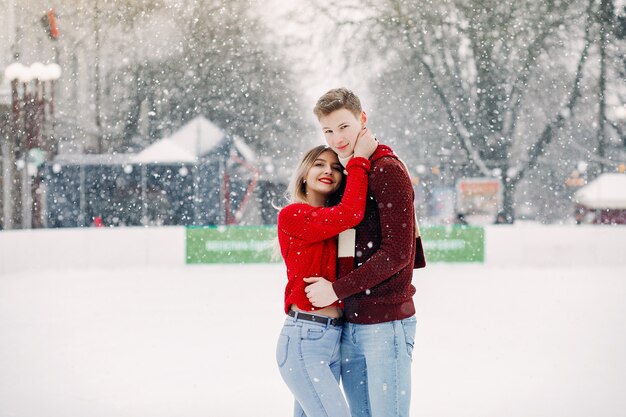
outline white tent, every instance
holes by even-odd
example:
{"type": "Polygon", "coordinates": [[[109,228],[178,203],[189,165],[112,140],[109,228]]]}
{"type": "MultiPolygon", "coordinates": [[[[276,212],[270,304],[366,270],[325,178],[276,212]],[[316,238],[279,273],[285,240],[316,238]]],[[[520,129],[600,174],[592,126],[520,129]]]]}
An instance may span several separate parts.
{"type": "Polygon", "coordinates": [[[626,174],[610,173],[601,175],[593,181],[576,192],[575,197],[576,202],[590,209],[626,209],[626,174]]]}
{"type": "Polygon", "coordinates": [[[196,162],[198,158],[206,154],[219,144],[225,136],[223,131],[217,126],[202,116],[197,116],[169,137],[159,140],[132,157],[132,162],[141,163],[169,163],[186,162],[191,163],[196,162]]]}
{"type": "Polygon", "coordinates": [[[198,159],[196,155],[186,150],[173,140],[169,138],[165,138],[158,141],[146,148],[141,152],[131,158],[132,162],[139,163],[195,163],[198,159]]]}

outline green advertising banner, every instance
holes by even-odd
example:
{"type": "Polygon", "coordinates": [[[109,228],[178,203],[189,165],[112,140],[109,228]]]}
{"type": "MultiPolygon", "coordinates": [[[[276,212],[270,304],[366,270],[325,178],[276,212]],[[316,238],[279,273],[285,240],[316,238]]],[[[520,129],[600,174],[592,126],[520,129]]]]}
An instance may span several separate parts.
{"type": "Polygon", "coordinates": [[[461,226],[432,226],[421,229],[424,248],[427,263],[432,262],[484,262],[485,254],[485,232],[483,227],[461,226]]]}
{"type": "Polygon", "coordinates": [[[276,235],[276,226],[213,226],[211,227],[187,227],[186,232],[186,264],[221,263],[270,263],[274,247],[276,235]]]}
{"type": "MultiPolygon", "coordinates": [[[[213,226],[209,227],[187,227],[186,232],[186,264],[225,263],[265,263],[272,262],[271,256],[274,250],[276,234],[276,226],[213,226]]],[[[432,226],[421,228],[422,237],[427,263],[446,262],[484,262],[485,252],[485,238],[484,228],[468,226],[432,226]]]]}

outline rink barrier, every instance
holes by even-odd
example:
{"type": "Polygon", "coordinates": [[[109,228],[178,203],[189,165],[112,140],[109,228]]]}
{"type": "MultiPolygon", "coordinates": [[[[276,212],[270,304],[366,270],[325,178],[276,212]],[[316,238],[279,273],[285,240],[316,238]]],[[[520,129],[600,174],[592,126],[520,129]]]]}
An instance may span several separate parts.
{"type": "MultiPolygon", "coordinates": [[[[276,226],[212,226],[210,227],[188,227],[186,233],[186,263],[191,264],[216,263],[262,263],[273,262],[272,256],[276,243],[276,226]]],[[[454,226],[442,227],[422,227],[422,233],[427,262],[484,262],[484,227],[458,227],[454,226]]]]}
{"type": "MultiPolygon", "coordinates": [[[[38,270],[97,269],[136,268],[154,267],[177,268],[181,266],[206,263],[261,262],[269,261],[276,230],[272,226],[260,228],[214,228],[211,232],[201,231],[205,228],[163,227],[76,228],[0,231],[0,277],[7,273],[38,270]],[[248,237],[235,233],[236,229],[263,237],[254,242],[248,242],[248,237]],[[207,248],[211,249],[210,254],[201,254],[207,248]],[[213,238],[216,233],[221,234],[221,239],[213,238]],[[222,243],[228,235],[230,242],[222,243]],[[256,257],[251,257],[250,252],[254,252],[256,257]]],[[[429,266],[437,263],[464,262],[460,257],[453,258],[437,250],[460,250],[462,245],[466,248],[467,262],[483,262],[487,265],[506,268],[517,267],[609,267],[626,277],[626,258],[623,254],[626,243],[626,227],[602,225],[558,225],[517,224],[487,226],[483,228],[444,227],[440,228],[422,227],[425,250],[429,266]],[[456,239],[458,230],[474,233],[482,228],[484,248],[473,236],[462,244],[456,239]]]]}
{"type": "Polygon", "coordinates": [[[276,243],[276,226],[212,226],[208,227],[186,227],[185,258],[187,264],[228,263],[265,263],[272,262],[272,254],[276,243]]]}
{"type": "Polygon", "coordinates": [[[66,228],[0,231],[0,274],[32,270],[94,269],[141,268],[148,266],[165,267],[173,267],[185,264],[184,251],[185,227],[137,227],[91,228],[66,228]]]}
{"type": "Polygon", "coordinates": [[[467,226],[431,226],[431,227],[421,227],[422,240],[427,263],[436,262],[458,263],[459,262],[465,263],[469,262],[480,263],[484,262],[485,258],[485,231],[483,227],[467,226]]]}

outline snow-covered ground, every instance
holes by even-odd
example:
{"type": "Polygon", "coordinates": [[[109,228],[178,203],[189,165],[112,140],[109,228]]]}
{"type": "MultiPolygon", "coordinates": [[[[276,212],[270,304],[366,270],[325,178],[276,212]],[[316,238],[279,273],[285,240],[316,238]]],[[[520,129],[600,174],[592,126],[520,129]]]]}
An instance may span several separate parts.
{"type": "MultiPolygon", "coordinates": [[[[282,323],[283,266],[276,264],[259,265],[222,265],[96,269],[62,269],[45,272],[18,272],[0,276],[0,417],[197,417],[290,416],[292,398],[277,372],[274,357],[275,342],[282,323]]],[[[617,267],[537,268],[435,264],[416,272],[418,323],[413,369],[412,416],[445,417],[605,417],[626,416],[626,273],[617,267]]]]}

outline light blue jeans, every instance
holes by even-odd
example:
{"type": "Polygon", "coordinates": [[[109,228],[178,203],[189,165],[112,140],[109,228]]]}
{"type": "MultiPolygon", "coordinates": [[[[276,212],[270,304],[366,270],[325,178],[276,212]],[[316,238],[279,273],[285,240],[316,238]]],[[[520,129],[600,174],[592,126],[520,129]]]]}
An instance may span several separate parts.
{"type": "Polygon", "coordinates": [[[414,315],[406,319],[376,324],[360,324],[344,323],[341,343],[342,364],[341,368],[342,382],[350,408],[352,417],[409,417],[411,390],[411,362],[416,330],[416,319],[414,315]]]}
{"type": "Polygon", "coordinates": [[[294,417],[350,417],[348,407],[344,396],[339,386],[340,370],[340,344],[342,327],[300,320],[288,316],[285,321],[277,344],[276,359],[282,377],[295,397],[294,408],[294,417]]]}

